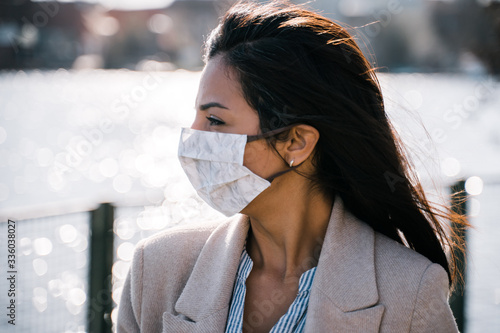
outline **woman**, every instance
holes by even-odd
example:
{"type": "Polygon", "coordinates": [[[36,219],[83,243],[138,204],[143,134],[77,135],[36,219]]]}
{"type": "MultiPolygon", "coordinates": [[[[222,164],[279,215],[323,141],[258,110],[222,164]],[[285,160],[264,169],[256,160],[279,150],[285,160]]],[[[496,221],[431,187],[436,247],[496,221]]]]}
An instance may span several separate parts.
{"type": "Polygon", "coordinates": [[[449,216],[431,207],[405,159],[385,112],[380,88],[373,70],[350,35],[342,27],[315,13],[284,1],[261,5],[240,2],[232,7],[209,37],[206,45],[205,64],[196,101],[197,112],[192,128],[183,130],[179,147],[180,161],[193,185],[205,201],[228,216],[242,213],[221,224],[171,229],[138,243],[119,305],[118,332],[449,332],[458,331],[447,301],[449,287],[454,279],[453,266],[448,261],[443,247],[453,245],[437,219],[445,217],[459,221],[460,217],[449,216]]]}

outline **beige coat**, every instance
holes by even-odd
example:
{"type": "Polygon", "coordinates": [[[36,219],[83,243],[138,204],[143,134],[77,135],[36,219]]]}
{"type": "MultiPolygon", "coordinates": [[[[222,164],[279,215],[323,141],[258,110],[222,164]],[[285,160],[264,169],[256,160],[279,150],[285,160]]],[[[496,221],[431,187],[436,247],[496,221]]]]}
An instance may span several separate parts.
{"type": "MultiPolygon", "coordinates": [[[[448,304],[447,275],[442,267],[432,263],[425,257],[376,232],[344,209],[341,200],[336,198],[311,290],[305,328],[306,332],[457,332],[456,325],[448,304]]],[[[118,333],[133,332],[224,332],[234,282],[240,256],[249,227],[248,217],[238,216],[216,226],[207,225],[182,229],[176,228],[167,230],[142,241],[136,247],[131,268],[124,286],[118,312],[118,333]]]]}

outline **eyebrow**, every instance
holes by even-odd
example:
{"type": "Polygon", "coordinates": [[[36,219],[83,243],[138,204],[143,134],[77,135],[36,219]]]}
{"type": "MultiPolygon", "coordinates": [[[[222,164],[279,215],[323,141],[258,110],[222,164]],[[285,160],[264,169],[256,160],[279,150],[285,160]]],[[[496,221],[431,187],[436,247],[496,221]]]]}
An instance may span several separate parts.
{"type": "Polygon", "coordinates": [[[219,103],[215,102],[211,102],[201,105],[199,109],[202,111],[207,110],[209,108],[213,107],[217,107],[225,109],[229,109],[227,107],[219,103]]]}

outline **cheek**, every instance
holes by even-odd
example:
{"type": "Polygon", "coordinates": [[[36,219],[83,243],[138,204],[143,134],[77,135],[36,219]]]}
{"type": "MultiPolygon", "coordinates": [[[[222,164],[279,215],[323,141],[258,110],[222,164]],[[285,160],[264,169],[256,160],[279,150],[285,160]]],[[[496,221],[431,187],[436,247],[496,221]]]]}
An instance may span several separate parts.
{"type": "Polygon", "coordinates": [[[247,145],[245,149],[244,158],[244,166],[251,170],[254,173],[263,178],[268,178],[272,173],[275,167],[274,165],[275,163],[273,154],[271,150],[272,148],[268,147],[266,143],[256,142],[247,145]]]}

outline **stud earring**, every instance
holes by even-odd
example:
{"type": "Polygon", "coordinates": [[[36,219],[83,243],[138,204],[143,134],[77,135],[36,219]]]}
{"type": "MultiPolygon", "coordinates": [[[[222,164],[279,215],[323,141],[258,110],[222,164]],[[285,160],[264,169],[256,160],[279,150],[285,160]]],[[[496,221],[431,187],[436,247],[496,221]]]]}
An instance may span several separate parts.
{"type": "Polygon", "coordinates": [[[290,162],[289,166],[292,167],[294,162],[294,160],[293,158],[290,162]]]}

